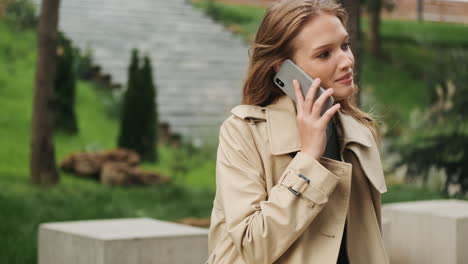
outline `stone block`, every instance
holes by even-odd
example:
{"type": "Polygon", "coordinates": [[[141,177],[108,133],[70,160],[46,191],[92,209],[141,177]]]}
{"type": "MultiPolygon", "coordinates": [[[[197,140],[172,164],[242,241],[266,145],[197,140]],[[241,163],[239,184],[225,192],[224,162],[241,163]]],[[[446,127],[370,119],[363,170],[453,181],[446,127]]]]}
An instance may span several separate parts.
{"type": "Polygon", "coordinates": [[[41,224],[39,228],[38,259],[38,264],[110,264],[143,264],[156,263],[161,264],[188,263],[204,263],[207,258],[207,238],[208,230],[179,224],[144,218],[122,219],[48,223],[41,224]]]}
{"type": "Polygon", "coordinates": [[[390,239],[391,226],[390,221],[388,218],[384,218],[383,216],[382,221],[383,237],[384,241],[384,245],[388,253],[389,245],[390,247],[390,242],[389,237],[390,239]]]}
{"type": "Polygon", "coordinates": [[[468,263],[468,201],[454,200],[432,200],[428,201],[409,202],[389,204],[383,206],[383,218],[389,220],[391,224],[391,228],[384,232],[384,237],[391,263],[394,264],[417,264],[421,263],[428,264],[464,264],[468,263]]]}

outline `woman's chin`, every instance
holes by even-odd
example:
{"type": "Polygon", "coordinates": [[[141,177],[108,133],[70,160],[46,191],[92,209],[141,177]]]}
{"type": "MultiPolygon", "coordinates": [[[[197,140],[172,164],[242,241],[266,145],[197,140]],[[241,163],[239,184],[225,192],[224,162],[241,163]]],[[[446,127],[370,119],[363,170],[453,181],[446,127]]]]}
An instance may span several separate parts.
{"type": "Polygon", "coordinates": [[[355,90],[355,87],[354,82],[353,84],[346,86],[342,85],[344,86],[334,88],[335,90],[333,97],[335,101],[341,100],[346,98],[352,96],[355,90]]]}

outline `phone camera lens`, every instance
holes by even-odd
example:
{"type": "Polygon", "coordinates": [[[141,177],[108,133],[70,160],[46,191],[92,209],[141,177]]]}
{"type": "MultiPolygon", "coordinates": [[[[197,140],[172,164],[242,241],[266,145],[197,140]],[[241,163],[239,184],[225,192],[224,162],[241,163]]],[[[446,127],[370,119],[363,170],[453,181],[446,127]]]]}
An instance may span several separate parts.
{"type": "Polygon", "coordinates": [[[276,78],[276,83],[282,87],[284,87],[284,83],[278,78],[276,78]]]}

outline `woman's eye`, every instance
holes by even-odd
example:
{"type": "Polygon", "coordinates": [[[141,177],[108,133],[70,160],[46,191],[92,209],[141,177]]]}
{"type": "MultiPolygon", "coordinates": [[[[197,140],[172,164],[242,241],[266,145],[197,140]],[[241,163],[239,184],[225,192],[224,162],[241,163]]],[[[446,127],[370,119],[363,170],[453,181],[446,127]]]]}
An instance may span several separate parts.
{"type": "Polygon", "coordinates": [[[317,57],[324,59],[322,58],[327,58],[329,54],[329,52],[327,51],[323,52],[317,57]]]}
{"type": "Polygon", "coordinates": [[[346,49],[350,48],[350,44],[351,43],[347,42],[343,45],[343,49],[346,50],[346,49]]]}

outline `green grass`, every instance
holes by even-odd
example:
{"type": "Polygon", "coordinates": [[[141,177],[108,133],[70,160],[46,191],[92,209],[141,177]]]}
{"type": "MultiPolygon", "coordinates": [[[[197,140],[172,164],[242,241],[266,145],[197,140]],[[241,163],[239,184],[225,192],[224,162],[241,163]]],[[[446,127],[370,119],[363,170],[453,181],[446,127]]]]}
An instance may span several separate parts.
{"type": "Polygon", "coordinates": [[[66,175],[59,186],[48,188],[35,186],[25,183],[24,178],[20,177],[1,180],[0,195],[0,206],[2,210],[2,224],[0,228],[0,246],[2,254],[0,254],[0,263],[32,263],[36,262],[37,232],[39,224],[44,222],[65,221],[88,219],[102,219],[140,217],[149,217],[171,221],[187,217],[208,217],[211,209],[213,194],[199,188],[186,188],[172,184],[153,187],[118,188],[100,185],[90,181],[82,180],[66,175]]]}
{"type": "MultiPolygon", "coordinates": [[[[2,106],[0,114],[0,203],[2,223],[0,227],[0,263],[35,263],[37,256],[37,232],[39,223],[70,220],[139,217],[149,217],[171,221],[187,217],[209,217],[214,195],[214,158],[212,153],[196,150],[189,151],[185,148],[159,147],[161,159],[160,163],[154,164],[144,163],[143,168],[173,176],[173,182],[158,186],[124,188],[105,186],[91,180],[77,178],[69,174],[61,172],[60,184],[52,187],[43,187],[30,184],[29,175],[29,156],[32,104],[36,56],[35,51],[35,33],[31,31],[13,32],[0,20],[0,85],[0,105],[2,106]]],[[[118,123],[109,113],[107,103],[110,99],[109,93],[98,89],[91,83],[80,81],[77,86],[76,108],[80,132],[76,137],[58,133],[54,136],[57,163],[66,156],[77,151],[94,150],[107,150],[115,147],[118,130],[118,123]]]]}
{"type": "Polygon", "coordinates": [[[412,185],[397,185],[388,187],[388,191],[382,195],[382,204],[390,203],[403,202],[423,200],[444,199],[448,198],[437,192],[433,191],[425,187],[416,187],[412,185]]]}
{"type": "MultiPolygon", "coordinates": [[[[468,26],[462,24],[448,23],[443,23],[424,21],[425,22],[411,21],[389,20],[383,20],[381,27],[381,34],[384,40],[410,41],[421,45],[422,46],[430,46],[428,45],[443,47],[463,47],[468,48],[468,40],[466,37],[468,33],[468,26]]],[[[368,20],[367,18],[363,18],[361,22],[361,28],[363,32],[367,32],[368,20]]]]}
{"type": "MultiPolygon", "coordinates": [[[[227,27],[240,34],[246,41],[250,41],[255,34],[263,16],[265,11],[265,9],[258,7],[246,6],[234,4],[220,3],[215,2],[214,5],[215,7],[214,16],[217,16],[213,19],[222,23],[227,27]]],[[[193,1],[194,6],[201,9],[205,12],[209,12],[207,6],[208,8],[208,1],[193,1]]]]}
{"type": "Polygon", "coordinates": [[[409,122],[411,111],[416,108],[421,108],[426,105],[428,105],[430,100],[425,83],[412,77],[410,73],[388,63],[384,63],[370,56],[365,56],[361,71],[361,81],[363,88],[363,99],[370,98],[374,99],[367,104],[363,104],[362,108],[367,111],[374,110],[378,118],[386,123],[389,128],[388,134],[397,134],[401,133],[401,129],[409,122]]]}

